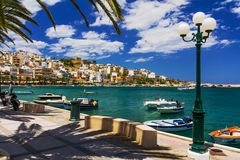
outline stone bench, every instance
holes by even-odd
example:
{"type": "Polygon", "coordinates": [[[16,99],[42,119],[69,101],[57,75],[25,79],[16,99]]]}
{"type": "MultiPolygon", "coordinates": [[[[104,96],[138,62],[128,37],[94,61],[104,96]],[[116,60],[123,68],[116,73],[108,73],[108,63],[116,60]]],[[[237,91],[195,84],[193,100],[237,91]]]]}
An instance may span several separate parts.
{"type": "Polygon", "coordinates": [[[23,101],[22,109],[24,112],[35,113],[40,113],[45,112],[45,106],[41,104],[32,103],[24,102],[23,101]]]}
{"type": "Polygon", "coordinates": [[[120,118],[117,118],[113,120],[113,133],[118,135],[125,136],[127,135],[127,126],[128,122],[130,122],[129,120],[120,118]]]}
{"type": "Polygon", "coordinates": [[[157,131],[154,129],[146,125],[137,125],[136,128],[136,143],[143,146],[145,148],[153,148],[157,146],[157,131]]]}
{"type": "Polygon", "coordinates": [[[135,141],[136,139],[136,127],[137,125],[141,125],[141,123],[139,122],[128,122],[126,130],[126,136],[128,139],[133,140],[135,141]]]}
{"type": "Polygon", "coordinates": [[[105,131],[112,131],[112,127],[113,119],[112,117],[104,116],[86,116],[85,119],[85,128],[88,129],[102,130],[105,131]]]}

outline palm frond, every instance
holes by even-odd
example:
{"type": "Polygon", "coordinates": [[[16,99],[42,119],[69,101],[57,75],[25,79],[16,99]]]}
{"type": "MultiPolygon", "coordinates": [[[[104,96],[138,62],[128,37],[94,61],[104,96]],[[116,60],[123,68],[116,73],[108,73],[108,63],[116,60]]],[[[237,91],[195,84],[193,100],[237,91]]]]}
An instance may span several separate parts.
{"type": "Polygon", "coordinates": [[[87,27],[89,27],[89,23],[85,15],[84,14],[75,0],[70,0],[73,5],[78,11],[80,15],[81,15],[84,20],[87,27]]]}
{"type": "Polygon", "coordinates": [[[96,0],[99,5],[107,15],[112,23],[116,31],[119,35],[121,35],[121,31],[118,25],[114,19],[109,11],[106,7],[101,0],[96,0]]]}
{"type": "Polygon", "coordinates": [[[113,12],[113,13],[118,20],[122,21],[123,20],[122,11],[120,6],[116,0],[106,0],[109,5],[111,8],[113,12]]]}
{"type": "Polygon", "coordinates": [[[51,13],[48,9],[46,5],[40,0],[36,0],[46,13],[47,13],[48,17],[52,24],[54,28],[55,29],[56,29],[56,25],[53,17],[51,13]]]}
{"type": "Polygon", "coordinates": [[[93,1],[95,0],[88,0],[90,4],[92,4],[97,11],[99,12],[99,10],[95,2],[93,1]]]}

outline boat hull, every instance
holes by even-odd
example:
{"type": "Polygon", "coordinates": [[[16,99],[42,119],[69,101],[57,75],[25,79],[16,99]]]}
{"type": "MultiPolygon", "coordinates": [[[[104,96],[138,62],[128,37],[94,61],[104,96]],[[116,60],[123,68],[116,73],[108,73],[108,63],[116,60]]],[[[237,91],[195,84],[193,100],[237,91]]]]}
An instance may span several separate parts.
{"type": "Polygon", "coordinates": [[[211,137],[214,142],[220,144],[240,144],[240,138],[227,138],[215,137],[211,137]]]}
{"type": "Polygon", "coordinates": [[[176,126],[172,127],[160,126],[149,126],[152,127],[157,130],[168,132],[176,132],[188,130],[192,129],[192,124],[188,124],[184,126],[176,126]]]}
{"type": "Polygon", "coordinates": [[[184,108],[182,107],[180,108],[171,108],[173,109],[165,108],[158,108],[159,112],[162,114],[170,114],[179,113],[184,111],[184,108]]]}
{"type": "MultiPolygon", "coordinates": [[[[67,110],[71,110],[71,103],[69,102],[61,102],[63,101],[55,102],[57,101],[53,102],[49,102],[42,100],[36,100],[33,102],[40,104],[48,105],[60,108],[63,108],[67,110]]],[[[81,110],[88,109],[97,109],[98,107],[98,103],[97,105],[89,104],[80,104],[80,108],[81,110]]]]}

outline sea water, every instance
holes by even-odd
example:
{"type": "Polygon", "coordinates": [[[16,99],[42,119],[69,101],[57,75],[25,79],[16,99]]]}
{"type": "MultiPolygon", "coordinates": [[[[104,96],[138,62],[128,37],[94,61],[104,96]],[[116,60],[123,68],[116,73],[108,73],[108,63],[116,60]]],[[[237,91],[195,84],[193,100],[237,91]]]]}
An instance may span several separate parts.
{"type": "MultiPolygon", "coordinates": [[[[91,87],[69,86],[40,86],[42,87],[23,88],[25,87],[14,88],[18,91],[33,91],[34,94],[30,95],[18,95],[19,99],[31,101],[37,98],[38,95],[48,92],[56,94],[64,94],[69,100],[78,97],[83,97],[82,93],[83,91],[96,92],[96,94],[89,95],[89,98],[94,98],[99,100],[99,108],[96,110],[83,110],[80,112],[92,115],[106,115],[114,117],[123,118],[135,121],[142,122],[150,120],[173,118],[180,118],[184,116],[191,116],[193,106],[195,98],[195,90],[188,90],[180,91],[175,88],[161,88],[139,87],[91,87]],[[175,114],[165,114],[161,115],[157,110],[147,110],[143,104],[145,100],[153,100],[157,97],[167,99],[167,100],[174,99],[184,103],[185,109],[183,113],[175,114]]],[[[202,88],[202,99],[205,112],[205,139],[208,141],[212,141],[208,133],[215,130],[235,125],[240,126],[240,88],[202,88]]],[[[175,132],[175,134],[191,137],[192,133],[190,129],[189,131],[175,132]]],[[[240,148],[240,145],[234,145],[234,147],[240,148]]]]}

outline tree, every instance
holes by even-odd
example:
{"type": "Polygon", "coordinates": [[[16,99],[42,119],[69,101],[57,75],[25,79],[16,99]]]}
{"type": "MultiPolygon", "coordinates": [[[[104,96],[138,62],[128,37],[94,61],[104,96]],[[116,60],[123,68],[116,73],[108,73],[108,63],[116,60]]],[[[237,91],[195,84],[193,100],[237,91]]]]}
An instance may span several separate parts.
{"type": "MultiPolygon", "coordinates": [[[[24,31],[31,35],[32,33],[30,29],[23,23],[22,24],[22,20],[25,21],[30,22],[36,25],[38,25],[37,21],[35,21],[32,17],[32,13],[24,6],[20,0],[0,0],[0,43],[7,45],[6,40],[11,41],[14,45],[14,40],[8,35],[9,31],[11,31],[22,37],[26,42],[33,42],[32,40],[24,31]]],[[[89,4],[90,3],[98,12],[99,10],[98,6],[102,7],[101,8],[107,15],[111,21],[114,27],[118,34],[121,34],[121,32],[116,21],[121,21],[123,20],[120,6],[117,2],[117,0],[105,0],[108,4],[112,10],[108,10],[108,9],[103,2],[103,0],[88,0],[89,4]],[[110,13],[112,12],[113,14],[110,13]]],[[[49,19],[56,30],[56,28],[55,21],[51,13],[47,7],[45,3],[42,2],[42,0],[35,0],[42,8],[46,13],[47,14],[49,19]]],[[[71,3],[76,9],[82,17],[85,22],[86,26],[89,27],[89,23],[87,18],[86,16],[81,9],[77,2],[77,0],[69,0],[71,3]]]]}

